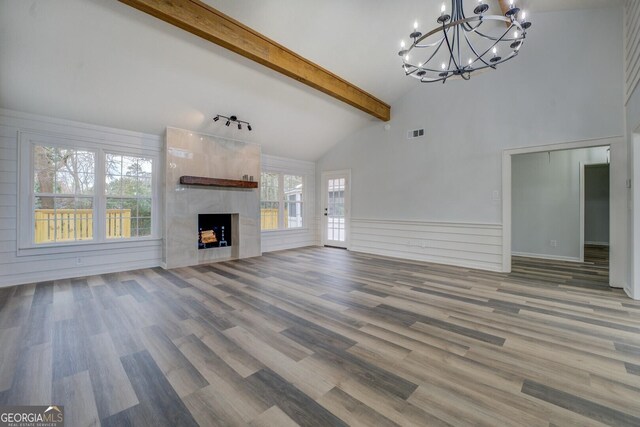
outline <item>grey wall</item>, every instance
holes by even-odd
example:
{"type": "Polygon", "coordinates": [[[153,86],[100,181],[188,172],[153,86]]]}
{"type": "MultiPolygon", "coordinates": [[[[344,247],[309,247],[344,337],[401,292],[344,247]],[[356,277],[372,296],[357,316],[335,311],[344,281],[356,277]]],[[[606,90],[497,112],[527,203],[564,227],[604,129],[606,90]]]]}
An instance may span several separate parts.
{"type": "Polygon", "coordinates": [[[576,259],[580,259],[580,184],[581,164],[607,163],[607,147],[514,155],[512,159],[512,250],[514,254],[576,259]],[[556,246],[552,246],[552,241],[556,241],[556,246]]]}
{"type": "Polygon", "coordinates": [[[501,201],[492,199],[492,192],[501,189],[501,155],[502,149],[623,135],[622,30],[622,8],[608,8],[564,12],[536,14],[530,37],[518,58],[490,72],[473,77],[470,82],[452,81],[445,84],[419,84],[392,106],[391,130],[386,132],[381,122],[373,123],[340,143],[318,161],[317,174],[318,183],[323,170],[352,169],[352,217],[377,219],[501,223],[501,201]],[[425,138],[406,140],[406,130],[425,127],[425,138]],[[599,52],[593,56],[586,52],[599,52]]]}
{"type": "Polygon", "coordinates": [[[585,227],[584,234],[585,243],[590,244],[609,244],[610,204],[610,168],[608,164],[587,166],[585,169],[585,199],[584,203],[585,227]]]}

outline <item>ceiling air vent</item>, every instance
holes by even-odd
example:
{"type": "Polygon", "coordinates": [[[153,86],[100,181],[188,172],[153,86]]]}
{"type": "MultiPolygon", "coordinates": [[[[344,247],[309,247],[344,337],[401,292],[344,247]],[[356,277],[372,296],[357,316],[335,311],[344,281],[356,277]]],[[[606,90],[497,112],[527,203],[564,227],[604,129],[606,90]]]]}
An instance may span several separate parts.
{"type": "Polygon", "coordinates": [[[424,129],[418,129],[414,130],[409,130],[407,133],[407,139],[413,139],[418,138],[424,136],[424,129]]]}

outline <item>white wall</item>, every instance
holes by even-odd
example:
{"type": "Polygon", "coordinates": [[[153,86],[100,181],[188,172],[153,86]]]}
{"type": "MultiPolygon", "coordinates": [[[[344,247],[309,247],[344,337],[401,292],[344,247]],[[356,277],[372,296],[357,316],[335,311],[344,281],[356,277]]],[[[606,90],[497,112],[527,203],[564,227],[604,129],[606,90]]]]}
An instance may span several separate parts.
{"type": "MultiPolygon", "coordinates": [[[[120,145],[160,153],[162,148],[162,139],[156,136],[96,126],[5,110],[0,110],[0,287],[18,284],[127,270],[139,268],[160,266],[162,252],[162,239],[158,238],[136,242],[114,242],[99,244],[68,246],[46,250],[39,248],[22,251],[18,255],[18,219],[17,215],[18,189],[18,158],[19,132],[24,131],[80,140],[103,141],[111,145],[120,145]]],[[[161,173],[161,168],[156,168],[156,172],[161,173]]]]}
{"type": "Polygon", "coordinates": [[[640,299],[640,188],[640,86],[638,86],[630,98],[626,108],[627,132],[629,145],[628,158],[630,170],[631,188],[628,192],[628,208],[629,214],[628,221],[630,234],[629,247],[630,261],[627,269],[628,279],[627,293],[635,299],[640,299]]]}
{"type": "MultiPolygon", "coordinates": [[[[493,71],[472,77],[471,81],[452,81],[445,84],[419,84],[392,107],[391,130],[385,131],[383,123],[375,123],[344,140],[317,162],[317,177],[324,170],[352,169],[352,218],[386,222],[407,221],[420,224],[472,224],[490,228],[501,224],[501,155],[505,149],[624,135],[623,82],[622,9],[611,8],[535,14],[527,43],[517,58],[493,71]],[[425,138],[406,140],[406,130],[425,127],[425,138]]],[[[493,246],[471,248],[467,245],[477,233],[462,229],[456,234],[464,236],[464,244],[453,249],[463,254],[478,254],[492,258],[497,249],[493,246]]],[[[387,253],[408,258],[422,258],[423,249],[404,241],[387,253]]],[[[370,251],[388,248],[383,241],[364,248],[355,237],[353,248],[370,251]]],[[[463,261],[455,254],[442,262],[462,265],[463,261]]],[[[439,245],[439,238],[428,237],[423,246],[439,245]]],[[[374,236],[373,230],[364,235],[374,236]]],[[[443,243],[451,243],[446,236],[443,243]]]]}
{"type": "Polygon", "coordinates": [[[512,156],[512,251],[514,255],[573,260],[577,261],[581,259],[580,186],[581,164],[607,163],[607,147],[523,154],[512,156]],[[557,244],[552,246],[552,240],[557,244]]]}
{"type": "Polygon", "coordinates": [[[317,245],[319,244],[318,233],[318,220],[315,214],[316,192],[316,184],[315,163],[262,154],[262,170],[276,172],[299,175],[304,177],[303,225],[302,229],[278,230],[262,231],[262,252],[268,252],[293,248],[317,245]]]}
{"type": "Polygon", "coordinates": [[[609,245],[610,215],[610,166],[606,164],[587,166],[585,170],[584,209],[585,224],[584,231],[584,238],[585,244],[604,245],[609,245]]]}
{"type": "Polygon", "coordinates": [[[624,288],[629,295],[636,299],[640,299],[640,210],[637,206],[640,206],[640,86],[638,86],[640,79],[640,3],[636,0],[627,0],[625,10],[625,53],[625,77],[627,84],[626,123],[626,131],[628,146],[627,157],[631,190],[628,190],[628,225],[630,238],[628,242],[628,251],[630,259],[627,270],[628,285],[624,288]]]}

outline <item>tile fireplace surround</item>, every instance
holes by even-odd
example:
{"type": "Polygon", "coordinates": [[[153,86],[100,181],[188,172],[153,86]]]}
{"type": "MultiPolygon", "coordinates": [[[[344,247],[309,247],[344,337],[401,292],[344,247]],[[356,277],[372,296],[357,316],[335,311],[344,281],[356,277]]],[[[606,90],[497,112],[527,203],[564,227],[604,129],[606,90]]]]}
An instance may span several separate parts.
{"type": "Polygon", "coordinates": [[[165,233],[163,259],[166,268],[175,268],[223,260],[252,257],[261,255],[261,244],[259,198],[259,190],[181,185],[178,180],[185,175],[240,180],[244,175],[253,176],[255,180],[259,180],[261,155],[260,145],[227,140],[217,137],[174,128],[166,128],[166,164],[164,194],[165,212],[165,233]],[[198,214],[233,214],[233,246],[225,248],[215,248],[198,250],[198,214]]]}

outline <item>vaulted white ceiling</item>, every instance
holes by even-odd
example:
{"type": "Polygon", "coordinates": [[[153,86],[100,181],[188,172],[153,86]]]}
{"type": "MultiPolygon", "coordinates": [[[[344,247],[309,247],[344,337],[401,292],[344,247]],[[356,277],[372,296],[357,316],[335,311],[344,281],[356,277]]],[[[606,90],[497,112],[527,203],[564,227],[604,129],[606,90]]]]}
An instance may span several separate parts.
{"type": "MultiPolygon", "coordinates": [[[[337,142],[376,119],[297,82],[114,0],[0,0],[0,107],[160,135],[167,125],[260,143],[266,153],[306,160],[315,160],[337,142]],[[235,115],[252,123],[254,132],[241,131],[210,120],[216,114],[235,115]]],[[[414,19],[432,23],[441,1],[409,0],[398,1],[378,0],[205,0],[211,5],[389,103],[396,101],[416,84],[415,80],[404,78],[396,52],[401,38],[405,37],[414,19]]],[[[605,6],[620,2],[611,0],[523,0],[533,12],[561,8],[605,6]]]]}

